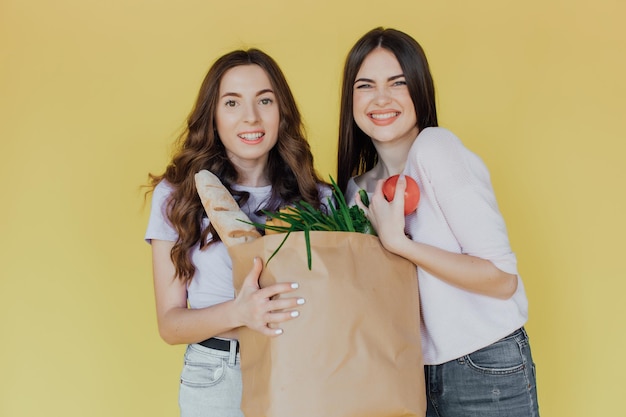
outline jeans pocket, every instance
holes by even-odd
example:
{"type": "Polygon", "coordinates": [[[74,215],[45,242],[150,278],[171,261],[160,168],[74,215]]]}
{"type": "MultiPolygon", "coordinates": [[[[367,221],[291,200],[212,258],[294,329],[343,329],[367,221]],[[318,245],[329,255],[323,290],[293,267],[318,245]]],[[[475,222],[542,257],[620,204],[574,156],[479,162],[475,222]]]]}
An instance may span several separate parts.
{"type": "Polygon", "coordinates": [[[189,347],[185,355],[184,365],[181,374],[181,384],[193,387],[209,387],[218,383],[225,375],[226,360],[189,347]]]}
{"type": "Polygon", "coordinates": [[[498,341],[465,357],[466,362],[470,368],[478,372],[495,375],[504,375],[519,372],[525,369],[526,363],[521,350],[521,346],[515,338],[509,337],[498,341]]]}

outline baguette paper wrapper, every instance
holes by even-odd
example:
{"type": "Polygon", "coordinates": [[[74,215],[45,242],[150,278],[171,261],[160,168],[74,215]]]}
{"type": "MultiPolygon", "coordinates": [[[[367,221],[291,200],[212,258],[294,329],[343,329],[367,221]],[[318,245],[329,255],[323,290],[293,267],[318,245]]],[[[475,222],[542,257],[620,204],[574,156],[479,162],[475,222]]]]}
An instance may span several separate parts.
{"type": "Polygon", "coordinates": [[[410,261],[386,251],[376,236],[347,232],[311,232],[312,271],[308,269],[304,232],[293,232],[268,264],[268,259],[283,240],[284,234],[271,235],[229,248],[233,264],[234,285],[237,292],[244,278],[251,268],[253,257],[258,256],[265,260],[260,282],[261,288],[279,282],[299,282],[299,288],[286,296],[304,298],[307,303],[298,307],[300,317],[281,324],[284,334],[271,338],[246,328],[240,329],[241,363],[243,382],[242,411],[246,417],[424,417],[426,409],[424,371],[421,350],[418,286],[415,266],[410,261]]]}

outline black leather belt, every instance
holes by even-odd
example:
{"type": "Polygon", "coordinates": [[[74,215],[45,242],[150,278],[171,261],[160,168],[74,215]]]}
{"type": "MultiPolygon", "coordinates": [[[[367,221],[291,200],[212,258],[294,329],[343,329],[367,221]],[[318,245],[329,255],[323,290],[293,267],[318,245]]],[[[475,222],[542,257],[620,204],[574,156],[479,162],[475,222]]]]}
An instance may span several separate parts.
{"type": "MultiPolygon", "coordinates": [[[[215,338],[210,338],[203,341],[199,342],[199,344],[205,347],[222,351],[226,352],[230,352],[230,340],[219,339],[215,338]]],[[[238,341],[235,341],[236,345],[236,353],[240,352],[239,351],[239,345],[238,341]]]]}

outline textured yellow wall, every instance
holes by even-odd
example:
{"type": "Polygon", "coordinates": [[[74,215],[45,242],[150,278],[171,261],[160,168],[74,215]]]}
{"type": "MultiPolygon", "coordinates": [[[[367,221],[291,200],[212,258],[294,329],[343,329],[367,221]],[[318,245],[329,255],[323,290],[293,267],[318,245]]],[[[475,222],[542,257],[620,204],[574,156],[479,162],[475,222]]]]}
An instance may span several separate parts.
{"type": "Polygon", "coordinates": [[[455,131],[488,164],[531,302],[529,329],[537,365],[542,416],[620,415],[625,365],[621,358],[626,347],[624,285],[626,145],[622,120],[626,111],[626,35],[622,23],[626,7],[620,0],[526,1],[345,1],[197,1],[111,0],[104,2],[80,0],[32,1],[3,0],[0,5],[0,168],[2,178],[0,220],[0,416],[177,416],[177,382],[184,348],[168,346],[158,338],[154,314],[149,247],[142,240],[148,214],[138,187],[149,173],[163,170],[173,142],[194,100],[200,82],[210,64],[219,55],[236,47],[261,47],[277,59],[290,81],[305,117],[318,168],[324,176],[334,173],[339,83],[343,58],[354,41],[364,32],[378,25],[395,27],[413,35],[426,49],[435,75],[441,124],[455,131]]]}

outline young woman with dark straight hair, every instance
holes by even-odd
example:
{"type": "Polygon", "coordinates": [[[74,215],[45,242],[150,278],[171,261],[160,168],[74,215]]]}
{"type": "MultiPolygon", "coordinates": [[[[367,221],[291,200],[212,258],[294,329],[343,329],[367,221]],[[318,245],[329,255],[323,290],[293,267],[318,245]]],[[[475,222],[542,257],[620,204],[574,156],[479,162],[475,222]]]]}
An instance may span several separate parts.
{"type": "Polygon", "coordinates": [[[477,155],[468,150],[452,132],[438,126],[434,84],[423,49],[411,36],[397,30],[377,28],[362,36],[347,55],[343,76],[338,153],[338,183],[348,198],[365,209],[385,249],[412,261],[417,267],[421,308],[421,327],[429,417],[515,417],[538,416],[535,370],[527,334],[524,328],[527,318],[527,299],[501,213],[498,208],[487,168],[477,155]],[[414,178],[420,187],[421,197],[417,210],[405,217],[404,209],[405,175],[414,178]],[[393,174],[400,174],[393,201],[388,203],[382,192],[384,180],[393,174]],[[371,195],[369,207],[365,207],[358,196],[358,189],[364,189],[371,195]]]}

